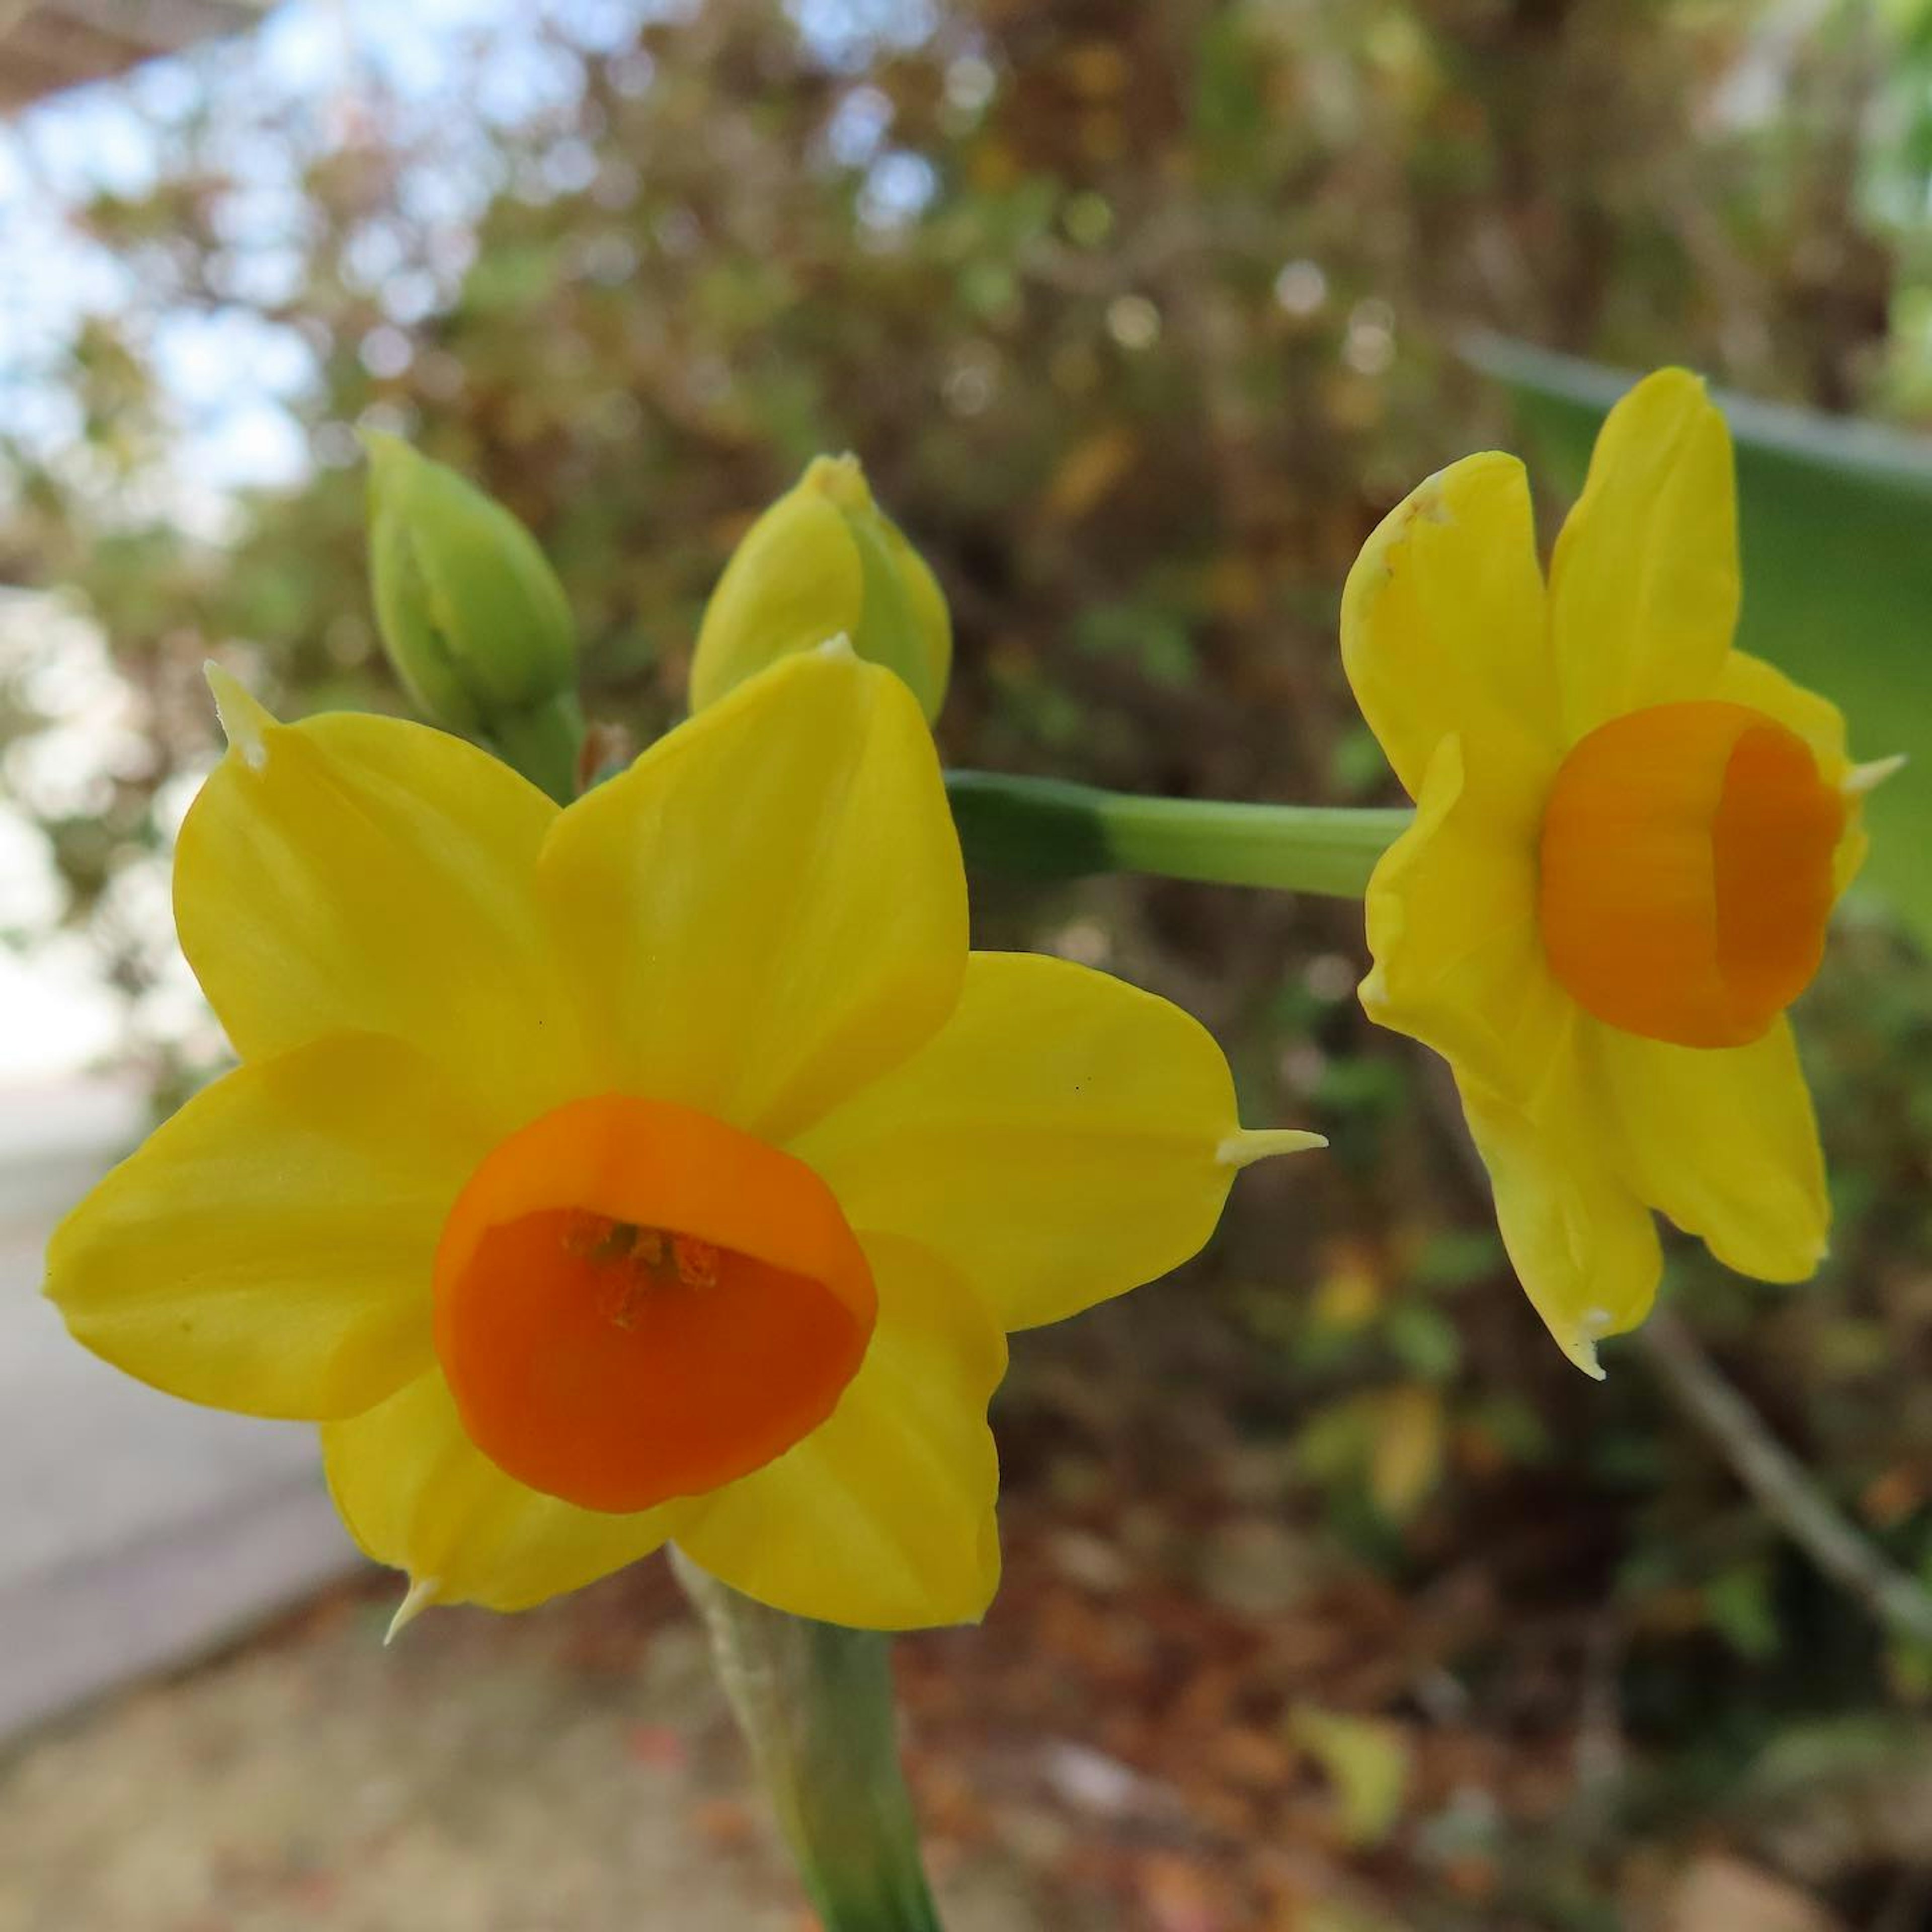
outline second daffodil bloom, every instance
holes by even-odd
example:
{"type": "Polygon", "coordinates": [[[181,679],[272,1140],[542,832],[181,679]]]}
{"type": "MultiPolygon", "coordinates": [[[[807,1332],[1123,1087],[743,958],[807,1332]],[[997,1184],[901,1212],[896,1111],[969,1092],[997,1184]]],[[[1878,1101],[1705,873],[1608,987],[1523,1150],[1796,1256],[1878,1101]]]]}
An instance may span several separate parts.
{"type": "Polygon", "coordinates": [[[1370,1016],[1429,1044],[1451,1063],[1514,1268],[1559,1344],[1593,1373],[1597,1341],[1642,1321],[1661,1274],[1656,1209],[1741,1273],[1779,1282],[1808,1276],[1824,1253],[1829,1209],[1816,1128],[1785,1012],[1819,967],[1829,911],[1863,856],[1858,796],[1878,770],[1849,764],[1842,718],[1830,704],[1732,645],[1741,592],[1732,451],[1724,422],[1694,376],[1670,369],[1642,381],[1610,412],[1544,581],[1522,465],[1500,453],[1472,456],[1425,482],[1375,532],[1348,578],[1342,618],[1345,666],[1363,711],[1418,807],[1414,823],[1378,866],[1366,899],[1372,970],[1361,992],[1370,1016]]]}
{"type": "Polygon", "coordinates": [[[516,1609],[588,1582],[674,1538],[698,1565],[769,1605],[848,1625],[899,1628],[976,1618],[998,1579],[995,1453],[985,1417],[1012,1329],[1056,1320],[1172,1268],[1206,1240],[1238,1166],[1310,1137],[1241,1131],[1226,1062],[1201,1027],[1172,1006],[1096,972],[1048,958],[968,952],[964,880],[934,748],[915,698],[893,675],[829,646],[752,679],[566,810],[470,744],[416,724],[349,713],[280,725],[219,672],[212,674],[230,747],[187,815],[176,860],[176,910],[183,948],[243,1063],[190,1102],[70,1214],[50,1250],[48,1290],[80,1341],[138,1378],[190,1400],[258,1415],[319,1420],[332,1494],[362,1547],[410,1578],[405,1612],[446,1601],[516,1609]]]}

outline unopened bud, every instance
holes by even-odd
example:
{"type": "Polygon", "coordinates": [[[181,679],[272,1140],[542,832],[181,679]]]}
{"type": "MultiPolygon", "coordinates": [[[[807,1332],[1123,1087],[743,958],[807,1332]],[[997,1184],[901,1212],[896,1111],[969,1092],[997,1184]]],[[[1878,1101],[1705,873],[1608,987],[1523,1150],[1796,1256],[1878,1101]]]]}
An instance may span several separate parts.
{"type": "Polygon", "coordinates": [[[856,458],[815,458],[798,484],[757,520],[733,554],[705,612],[691,673],[692,706],[706,706],[737,683],[789,653],[815,648],[842,633],[860,657],[892,670],[913,689],[929,721],[937,717],[945,694],[951,659],[951,623],[943,593],[926,562],[874,502],[856,458]]]}
{"type": "Polygon", "coordinates": [[[423,717],[444,728],[490,742],[535,782],[560,800],[572,795],[582,728],[576,693],[576,635],[566,595],[532,536],[513,515],[451,469],[422,457],[396,437],[365,433],[370,464],[370,548],[372,586],[380,631],[389,659],[423,717]]]}

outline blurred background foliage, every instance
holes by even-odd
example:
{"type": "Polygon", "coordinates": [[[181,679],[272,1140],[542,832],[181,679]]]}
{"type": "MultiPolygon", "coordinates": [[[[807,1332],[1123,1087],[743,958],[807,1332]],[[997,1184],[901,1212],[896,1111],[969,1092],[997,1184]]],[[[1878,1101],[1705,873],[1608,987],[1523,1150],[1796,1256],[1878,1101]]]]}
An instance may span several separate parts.
{"type": "MultiPolygon", "coordinates": [[[[152,916],[154,865],[215,743],[199,667],[219,655],[283,710],[401,704],[377,654],[364,574],[360,424],[402,434],[492,490],[537,532],[574,602],[592,713],[650,737],[677,717],[699,611],[737,534],[818,450],[852,448],[952,600],[958,665],[940,737],[950,761],[1179,794],[1385,803],[1392,782],[1348,704],[1334,644],[1339,586],[1363,536],[1423,474],[1472,448],[1516,441],[1508,395],[1460,352],[1478,329],[1632,368],[1681,360],[1754,397],[1932,427],[1932,7],[1810,0],[712,1],[697,8],[554,5],[543,11],[544,99],[506,108],[460,46],[431,90],[394,92],[373,69],[300,100],[266,86],[243,44],[213,50],[156,121],[152,178],[74,210],[119,289],[39,356],[40,411],[0,437],[0,573],[52,589],[102,627],[128,707],[112,758],[77,782],[33,650],[0,666],[0,736],[10,790],[52,842],[73,922],[96,935],[164,1090],[191,1077],[208,1043],[147,1024],[170,937],[152,916]],[[274,350],[306,473],[278,488],[209,490],[165,366],[185,329],[219,355],[274,350]]],[[[1307,1565],[1373,1581],[1398,1607],[1383,1643],[1416,1667],[1373,1680],[1354,1714],[1296,1720],[1294,1748],[1331,1775],[1363,1924],[1608,1928],[1658,1894],[1661,1865],[1715,1844],[1762,1862],[1822,1924],[1932,1925],[1932,1660],[1814,1574],[1627,1344],[1600,1392],[1576,1381],[1513,1286],[1433,1066],[1360,1018],[1359,911],[1257,894],[1115,880],[1052,892],[976,881],[982,942],[1045,945],[1161,988],[1203,1015],[1230,1046],[1251,1117],[1318,1125],[1334,1150],[1246,1180],[1216,1254],[1189,1276],[1020,1351],[1005,1426],[1016,1492],[1117,1529],[1154,1468],[1190,1471],[1187,1586],[1215,1600],[1294,1602],[1307,1565]],[[1402,1775],[1428,1726],[1478,1730],[1543,1768],[1523,1790],[1402,1775]]],[[[1820,1278],[1798,1291],[1742,1282],[1677,1244],[1669,1296],[1822,1489],[1904,1569],[1932,1576],[1932,972],[1884,903],[1855,902],[1800,1018],[1833,1164],[1839,1233],[1820,1278]]],[[[1865,621],[1814,598],[1817,683],[1865,621]]],[[[1780,538],[1792,581],[1825,539],[1804,512],[1780,538]]],[[[1895,567],[1917,595],[1924,538],[1895,567]]]]}

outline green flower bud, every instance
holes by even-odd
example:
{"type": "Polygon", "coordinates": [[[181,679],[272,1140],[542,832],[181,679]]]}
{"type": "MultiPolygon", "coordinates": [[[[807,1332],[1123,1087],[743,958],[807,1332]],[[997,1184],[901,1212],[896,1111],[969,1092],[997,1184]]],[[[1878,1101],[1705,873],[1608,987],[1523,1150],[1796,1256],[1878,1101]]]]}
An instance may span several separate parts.
{"type": "Polygon", "coordinates": [[[509,512],[449,468],[424,458],[397,438],[370,431],[362,438],[370,457],[370,551],[372,588],[380,634],[390,661],[423,717],[443,728],[488,742],[551,796],[566,800],[575,791],[575,762],[583,728],[576,695],[576,636],[566,595],[533,537],[509,512]]]}
{"type": "Polygon", "coordinates": [[[892,669],[912,688],[929,721],[937,717],[945,694],[951,656],[951,626],[943,592],[923,560],[874,502],[856,458],[815,458],[798,484],[756,520],[730,559],[706,610],[691,671],[692,709],[702,709],[746,678],[788,653],[813,648],[842,633],[860,657],[892,669]]]}

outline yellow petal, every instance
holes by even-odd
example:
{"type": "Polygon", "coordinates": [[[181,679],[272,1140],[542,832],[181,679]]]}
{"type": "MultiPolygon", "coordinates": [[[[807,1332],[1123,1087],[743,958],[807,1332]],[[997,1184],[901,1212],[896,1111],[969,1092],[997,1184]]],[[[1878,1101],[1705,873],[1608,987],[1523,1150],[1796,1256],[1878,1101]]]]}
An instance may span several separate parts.
{"type": "Polygon", "coordinates": [[[1559,757],[1555,693],[1531,502],[1522,466],[1515,458],[1492,452],[1467,458],[1427,479],[1385,518],[1364,546],[1346,581],[1340,622],[1344,667],[1362,712],[1411,797],[1418,796],[1430,758],[1444,734],[1460,733],[1483,794],[1520,801],[1545,784],[1559,757]]]}
{"type": "Polygon", "coordinates": [[[1706,1051],[1654,1041],[1592,1024],[1586,1036],[1610,1102],[1607,1114],[1621,1144],[1623,1168],[1632,1187],[1682,1228],[1702,1239],[1718,1260],[1738,1272],[1764,1280],[1789,1282],[1808,1279],[1824,1255],[1831,1213],[1824,1165],[1810,1101],[1788,1022],[1780,1018],[1762,1039],[1744,1047],[1706,1051]]]}
{"type": "Polygon", "coordinates": [[[1855,808],[1847,813],[1846,826],[1833,855],[1833,889],[1835,895],[1842,895],[1862,870],[1869,852],[1870,839],[1862,822],[1862,814],[1855,808]]]}
{"type": "Polygon", "coordinates": [[[501,1102],[507,1117],[548,1105],[574,1083],[565,1066],[573,1051],[534,892],[535,855],[556,809],[542,794],[484,752],[446,734],[399,720],[340,712],[282,726],[225,680],[221,708],[234,735],[230,752],[195,800],[181,831],[175,866],[175,909],[184,952],[242,1057],[253,1060],[338,1031],[367,1031],[406,1040],[501,1102]]]}
{"type": "Polygon", "coordinates": [[[675,1532],[682,1504],[621,1516],[589,1511],[526,1488],[491,1464],[465,1436],[440,1370],[431,1368],[368,1414],[323,1427],[325,1468],[335,1503],[356,1541],[374,1561],[406,1571],[410,1580],[410,1616],[429,1604],[471,1603],[498,1610],[518,1610],[584,1586],[657,1549],[675,1532]]]}
{"type": "Polygon", "coordinates": [[[1530,1106],[1558,1064],[1574,1020],[1574,1004],[1547,970],[1538,921],[1535,821],[1484,808],[1465,788],[1462,742],[1452,736],[1440,743],[1421,784],[1417,819],[1378,863],[1366,895],[1366,934],[1375,966],[1361,986],[1361,1002],[1372,1019],[1420,1040],[1450,1060],[1460,1076],[1520,1106],[1530,1106]]]}
{"type": "Polygon", "coordinates": [[[442,1221],[471,1165],[489,1145],[490,1128],[428,1061],[396,1042],[344,1035],[235,1070],[192,1100],[95,1189],[62,1224],[49,1250],[46,1290],[82,1343],[137,1378],[188,1399],[253,1414],[311,1419],[352,1414],[385,1398],[430,1360],[430,1270],[442,1221]]]}
{"type": "Polygon", "coordinates": [[[739,686],[564,814],[544,847],[539,867],[563,945],[573,958],[603,1058],[604,1084],[693,1106],[768,1140],[783,1141],[893,1065],[936,1030],[957,1001],[967,946],[964,877],[933,745],[917,704],[900,680],[842,651],[796,656],[739,686]]]}
{"type": "Polygon", "coordinates": [[[1834,856],[1834,889],[1841,894],[1859,872],[1868,851],[1869,839],[1863,824],[1862,797],[1849,755],[1846,726],[1842,712],[1827,699],[1799,686],[1763,660],[1734,649],[1725,662],[1714,696],[1759,710],[1799,736],[1810,748],[1826,782],[1844,790],[1847,804],[1844,827],[1834,856]]]}
{"type": "Polygon", "coordinates": [[[908,1236],[956,1267],[1008,1329],[1058,1320],[1165,1273],[1198,1250],[1213,1232],[1235,1169],[1222,1151],[1238,1130],[1234,1087],[1222,1052],[1198,1023],[1175,1006],[1102,973],[1036,955],[974,954],[958,1009],[938,1034],[892,1073],[841,1106],[790,1148],[829,1181],[854,1227],[908,1236]]]}
{"type": "Polygon", "coordinates": [[[1661,1255],[1654,1217],[1612,1168],[1604,1136],[1572,1060],[1552,1084],[1536,1112],[1529,1113],[1465,1085],[1462,1094],[1472,1135],[1490,1177],[1501,1234],[1520,1280],[1558,1343],[1586,1372],[1599,1376],[1595,1345],[1604,1336],[1634,1328],[1648,1311],[1661,1274],[1661,1255]]]}
{"type": "Polygon", "coordinates": [[[694,1504],[676,1539],[691,1558],[726,1584],[767,1604],[802,1616],[860,1628],[897,1630],[977,1620],[991,1600],[998,1580],[998,1461],[985,1410],[1006,1366],[1005,1342],[996,1322],[952,1270],[910,1242],[874,1235],[864,1242],[879,1292],[878,1323],[866,1360],[830,1420],[766,1468],[694,1504]]]}
{"type": "Polygon", "coordinates": [[[1736,627],[1741,591],[1733,464],[1729,431],[1699,379],[1682,369],[1664,369],[1642,380],[1612,408],[1598,437],[1584,490],[1564,525],[1552,559],[1550,591],[1553,640],[1566,742],[1628,710],[1713,695],[1736,627]]]}
{"type": "Polygon", "coordinates": [[[1749,706],[1766,714],[1803,739],[1811,750],[1828,784],[1839,784],[1848,768],[1846,725],[1842,712],[1831,701],[1799,686],[1766,661],[1735,649],[1726,656],[1711,696],[1749,706]]]}

